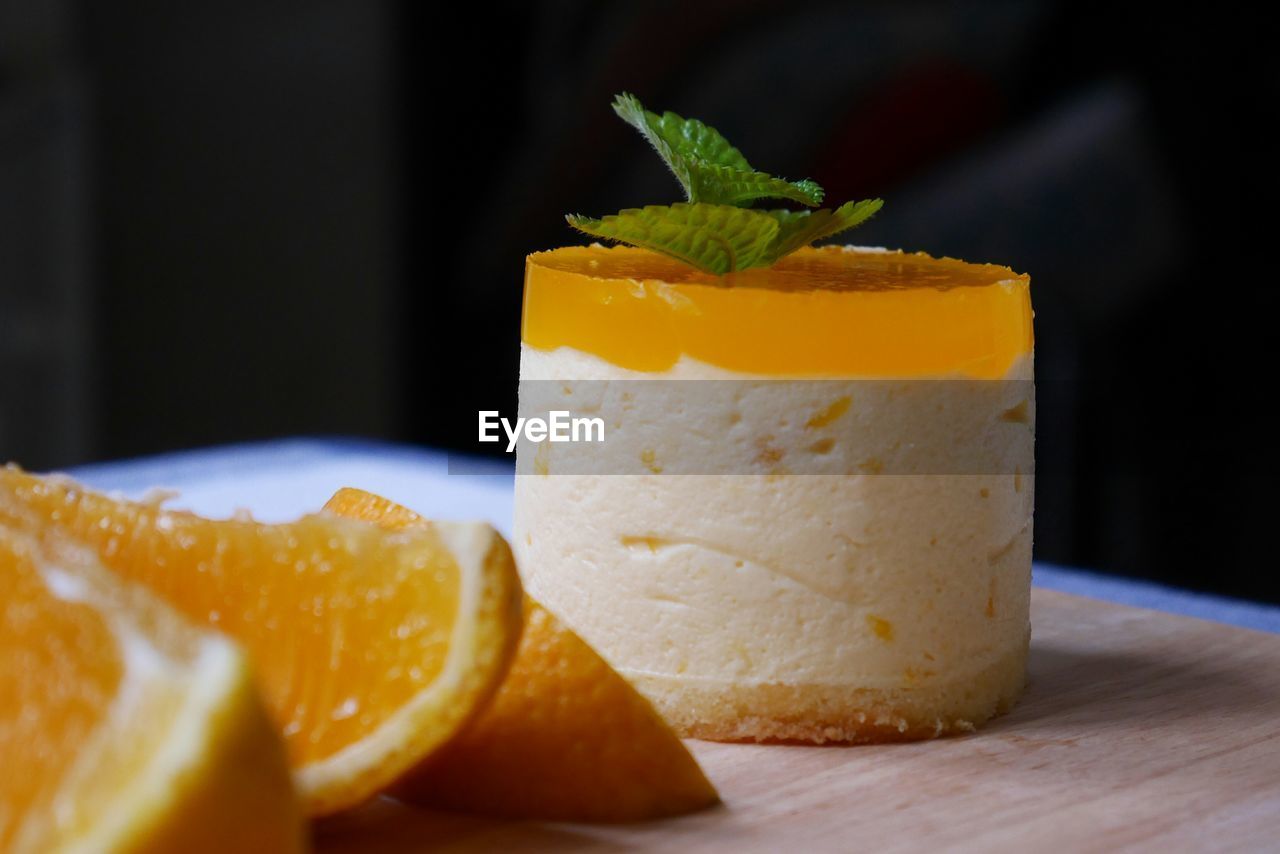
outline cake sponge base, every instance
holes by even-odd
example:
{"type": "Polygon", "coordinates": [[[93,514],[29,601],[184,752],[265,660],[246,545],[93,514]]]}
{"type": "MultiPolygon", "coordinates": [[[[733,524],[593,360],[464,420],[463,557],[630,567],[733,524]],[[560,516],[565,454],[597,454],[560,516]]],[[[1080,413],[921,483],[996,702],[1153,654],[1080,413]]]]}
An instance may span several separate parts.
{"type": "Polygon", "coordinates": [[[870,688],[842,685],[713,682],[658,674],[622,671],[650,701],[681,736],[716,741],[794,742],[803,743],[877,743],[920,740],[973,730],[990,719],[1011,710],[1025,686],[1027,648],[1023,645],[972,676],[949,681],[935,679],[899,688],[870,688]]]}

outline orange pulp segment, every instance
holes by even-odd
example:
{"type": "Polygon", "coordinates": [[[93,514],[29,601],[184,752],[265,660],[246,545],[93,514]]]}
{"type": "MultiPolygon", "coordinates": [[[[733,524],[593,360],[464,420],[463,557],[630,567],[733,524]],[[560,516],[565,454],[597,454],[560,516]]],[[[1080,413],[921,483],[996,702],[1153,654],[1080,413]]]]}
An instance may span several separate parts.
{"type": "Polygon", "coordinates": [[[298,851],[306,847],[306,827],[296,801],[280,737],[260,701],[245,656],[226,638],[196,628],[141,588],[122,583],[86,551],[60,543],[44,543],[0,524],[0,574],[6,590],[0,605],[0,752],[5,770],[0,776],[0,850],[16,852],[57,851],[298,851]]]}
{"type": "Polygon", "coordinates": [[[34,476],[11,467],[0,470],[0,521],[32,530],[55,529],[93,548],[108,569],[148,587],[188,617],[238,639],[252,655],[268,709],[284,737],[288,757],[307,810],[313,815],[337,811],[369,798],[429,756],[486,703],[505,673],[521,627],[521,589],[509,547],[489,526],[481,524],[429,525],[392,535],[374,525],[323,514],[276,526],[245,520],[215,521],[161,507],[159,503],[116,500],[64,479],[34,476]]]}
{"type": "Polygon", "coordinates": [[[623,246],[564,247],[527,256],[522,335],[525,345],[547,352],[564,346],[590,353],[618,366],[642,372],[667,371],[684,356],[732,371],[771,376],[911,377],[956,375],[984,379],[1004,377],[1015,360],[1033,349],[1029,277],[1004,267],[915,254],[838,247],[804,248],[773,265],[717,277],[651,251],[623,246]]]}
{"type": "MultiPolygon", "coordinates": [[[[687,749],[646,700],[579,637],[538,604],[525,597],[525,629],[510,671],[488,707],[419,771],[405,778],[395,789],[396,795],[412,803],[511,818],[574,821],[632,821],[686,813],[718,802],[718,795],[687,749]]],[[[377,522],[395,530],[428,525],[414,512],[379,496],[354,489],[342,489],[324,507],[335,514],[377,522]]]]}

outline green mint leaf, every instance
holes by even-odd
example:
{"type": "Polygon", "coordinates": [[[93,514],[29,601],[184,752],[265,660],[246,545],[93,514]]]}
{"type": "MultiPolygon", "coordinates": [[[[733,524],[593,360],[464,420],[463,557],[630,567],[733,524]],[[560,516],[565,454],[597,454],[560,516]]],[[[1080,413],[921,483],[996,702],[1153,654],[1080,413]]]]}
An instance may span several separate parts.
{"type": "Polygon", "coordinates": [[[770,264],[798,249],[815,241],[847,230],[863,223],[876,213],[883,205],[883,200],[877,198],[846,203],[835,209],[822,209],[815,211],[770,210],[763,212],[777,220],[779,228],[776,238],[768,253],[770,264]]]}
{"type": "Polygon", "coordinates": [[[688,201],[742,206],[766,198],[780,198],[811,206],[820,204],[823,196],[821,187],[811,180],[792,182],[754,170],[742,154],[715,129],[696,119],[686,119],[671,111],[660,115],[646,110],[635,96],[624,93],[616,97],[613,107],[616,114],[639,131],[652,145],[683,187],[688,201]]]}
{"type": "Polygon", "coordinates": [[[792,182],[760,172],[746,172],[693,160],[688,166],[692,198],[710,203],[739,206],[748,205],[759,199],[779,198],[813,207],[820,204],[824,195],[821,187],[811,180],[792,182]]]}
{"type": "Polygon", "coordinates": [[[640,209],[628,209],[600,219],[571,215],[566,218],[573,227],[595,237],[622,242],[660,252],[710,273],[718,275],[772,263],[767,257],[779,231],[779,221],[768,213],[729,206],[697,203],[679,203],[668,206],[650,206],[640,209]]]}
{"type": "Polygon", "coordinates": [[[641,132],[679,177],[680,173],[674,160],[700,160],[710,164],[728,167],[740,171],[754,171],[743,155],[713,128],[695,119],[685,119],[669,111],[660,116],[646,109],[634,95],[623,93],[616,97],[613,108],[618,116],[641,132]]]}
{"type": "Polygon", "coordinates": [[[624,93],[616,97],[613,110],[647,139],[683,186],[688,201],[667,206],[652,205],[639,209],[629,209],[598,219],[574,214],[565,217],[572,227],[595,237],[645,248],[673,257],[704,271],[718,275],[773,264],[786,255],[814,241],[845,231],[867,220],[883,206],[880,198],[849,202],[833,210],[753,210],[746,207],[757,200],[779,198],[815,208],[825,197],[822,188],[812,180],[790,181],[753,170],[743,155],[713,128],[697,120],[684,118],[670,111],[660,115],[646,110],[635,96],[624,93]]]}

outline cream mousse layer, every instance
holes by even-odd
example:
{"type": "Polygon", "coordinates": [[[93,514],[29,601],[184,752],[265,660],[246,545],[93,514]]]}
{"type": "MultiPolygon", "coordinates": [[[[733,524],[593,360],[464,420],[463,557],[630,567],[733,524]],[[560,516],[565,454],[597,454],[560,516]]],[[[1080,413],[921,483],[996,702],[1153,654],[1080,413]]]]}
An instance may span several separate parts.
{"type": "Polygon", "coordinates": [[[568,346],[546,351],[525,345],[521,357],[521,412],[559,408],[605,420],[604,445],[521,444],[517,455],[515,549],[528,591],[578,632],[652,700],[684,735],[721,739],[856,741],[925,737],[971,728],[1012,705],[1023,684],[1028,643],[1033,491],[1034,394],[1031,354],[1017,358],[1001,379],[793,379],[731,371],[685,357],[663,372],[630,370],[568,346]]]}

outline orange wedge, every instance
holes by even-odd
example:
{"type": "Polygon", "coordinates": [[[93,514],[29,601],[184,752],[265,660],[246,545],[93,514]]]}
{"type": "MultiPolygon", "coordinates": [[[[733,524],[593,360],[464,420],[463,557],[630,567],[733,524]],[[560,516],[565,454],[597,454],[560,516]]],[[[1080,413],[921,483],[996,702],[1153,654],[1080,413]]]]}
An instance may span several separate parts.
{"type": "Polygon", "coordinates": [[[487,702],[505,674],[521,628],[521,589],[508,545],[484,524],[432,524],[392,535],[374,525],[323,514],[276,526],[244,520],[216,521],[162,508],[159,503],[118,500],[87,490],[66,479],[33,476],[11,467],[0,471],[0,521],[32,531],[58,531],[90,546],[110,570],[147,586],[192,620],[217,628],[241,642],[254,661],[265,703],[282,736],[307,813],[319,815],[350,807],[382,790],[432,754],[487,702]]]}
{"type": "Polygon", "coordinates": [[[140,587],[123,584],[85,550],[38,540],[0,525],[0,577],[4,584],[0,613],[0,850],[11,852],[75,851],[292,852],[306,848],[306,827],[293,790],[280,737],[259,700],[245,656],[225,637],[196,628],[140,587]]]}
{"type": "MultiPolygon", "coordinates": [[[[623,822],[681,814],[717,803],[718,795],[684,745],[644,698],[580,638],[539,605],[525,597],[526,625],[511,668],[490,706],[427,764],[404,780],[393,791],[402,799],[418,804],[512,818],[573,821],[623,822]]],[[[431,524],[403,506],[357,489],[342,489],[324,507],[334,514],[372,521],[398,531],[420,528],[431,524]]]]}

